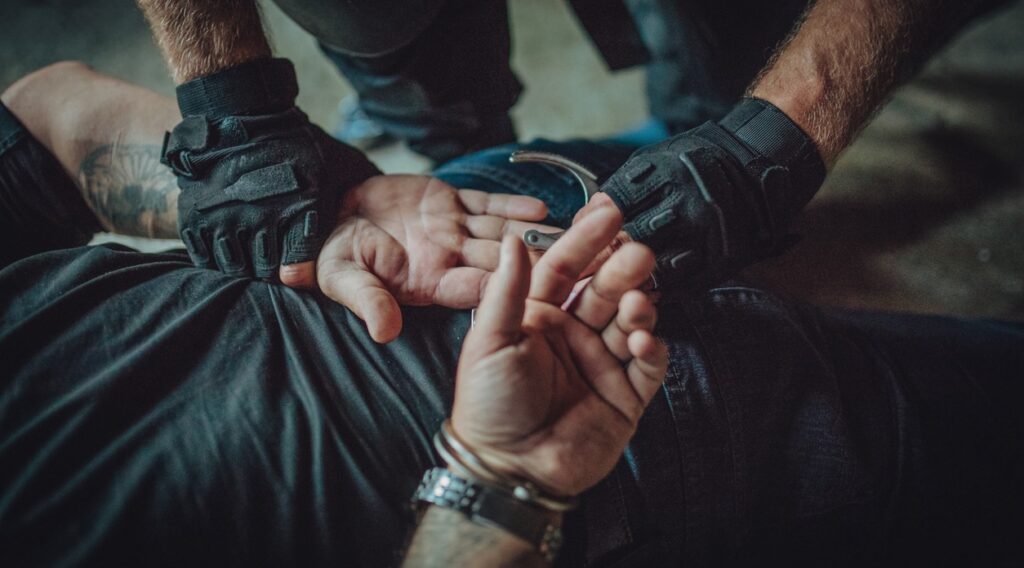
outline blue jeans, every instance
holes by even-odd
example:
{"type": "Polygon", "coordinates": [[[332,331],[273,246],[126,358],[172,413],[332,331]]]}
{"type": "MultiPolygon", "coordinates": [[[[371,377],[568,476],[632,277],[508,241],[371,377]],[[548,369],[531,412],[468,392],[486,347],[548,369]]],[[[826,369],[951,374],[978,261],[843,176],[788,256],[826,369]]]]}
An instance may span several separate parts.
{"type": "MultiPolygon", "coordinates": [[[[665,386],[648,410],[616,471],[588,494],[582,514],[568,530],[577,531],[576,553],[601,565],[649,565],[782,563],[860,566],[879,562],[918,565],[987,565],[1021,558],[1012,544],[1024,527],[1020,519],[1024,420],[1016,407],[1024,398],[1024,324],[817,309],[741,283],[729,283],[684,303],[660,305],[659,333],[670,348],[671,362],[665,386]]],[[[457,186],[540,197],[550,206],[549,223],[567,227],[582,202],[577,184],[565,171],[542,164],[508,164],[508,153],[516,148],[557,152],[585,164],[602,178],[616,169],[633,148],[582,141],[557,143],[541,140],[525,145],[496,148],[452,161],[435,171],[437,176],[457,186]]]]}
{"type": "MultiPolygon", "coordinates": [[[[523,88],[508,64],[511,46],[506,0],[433,0],[400,21],[415,21],[421,31],[413,37],[402,32],[381,36],[378,26],[357,26],[350,22],[361,17],[356,9],[344,14],[328,7],[339,3],[320,0],[276,0],[281,7],[301,22],[314,12],[323,13],[328,22],[306,25],[321,41],[322,50],[359,93],[362,109],[389,133],[409,143],[410,147],[440,163],[468,152],[516,140],[508,114],[523,88]]],[[[650,112],[674,134],[723,115],[735,103],[771,53],[771,48],[783,39],[806,6],[806,0],[763,2],[756,0],[730,0],[718,3],[704,3],[687,0],[626,0],[626,6],[649,53],[647,85],[650,112]]]]}

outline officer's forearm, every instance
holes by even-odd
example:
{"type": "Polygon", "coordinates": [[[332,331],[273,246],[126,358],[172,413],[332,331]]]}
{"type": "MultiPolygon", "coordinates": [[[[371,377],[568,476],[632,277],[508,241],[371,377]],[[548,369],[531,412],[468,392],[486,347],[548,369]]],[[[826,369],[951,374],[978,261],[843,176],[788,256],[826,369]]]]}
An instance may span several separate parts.
{"type": "Polygon", "coordinates": [[[170,67],[176,83],[181,83],[219,71],[251,60],[270,56],[271,50],[262,26],[259,10],[255,0],[137,0],[149,22],[155,37],[170,67]]]}
{"type": "Polygon", "coordinates": [[[539,567],[549,565],[534,547],[501,529],[482,526],[474,523],[458,512],[436,507],[429,507],[418,527],[403,564],[409,567],[484,567],[497,566],[520,567],[539,567]]]}
{"type": "Polygon", "coordinates": [[[770,101],[781,109],[814,139],[825,163],[830,167],[895,86],[909,76],[971,16],[979,3],[974,0],[818,0],[808,11],[803,21],[754,83],[748,94],[770,101]]]}

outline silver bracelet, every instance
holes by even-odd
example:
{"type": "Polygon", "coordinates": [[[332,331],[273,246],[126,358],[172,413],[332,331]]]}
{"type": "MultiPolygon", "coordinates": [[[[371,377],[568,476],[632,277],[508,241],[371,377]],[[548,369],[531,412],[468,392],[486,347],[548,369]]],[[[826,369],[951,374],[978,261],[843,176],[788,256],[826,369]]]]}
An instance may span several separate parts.
{"type": "Polygon", "coordinates": [[[444,421],[441,428],[434,437],[434,444],[441,458],[452,467],[470,479],[505,491],[520,500],[554,512],[565,512],[576,508],[579,500],[555,497],[544,494],[537,485],[527,480],[513,478],[496,472],[485,464],[455,433],[449,419],[444,421]]]}

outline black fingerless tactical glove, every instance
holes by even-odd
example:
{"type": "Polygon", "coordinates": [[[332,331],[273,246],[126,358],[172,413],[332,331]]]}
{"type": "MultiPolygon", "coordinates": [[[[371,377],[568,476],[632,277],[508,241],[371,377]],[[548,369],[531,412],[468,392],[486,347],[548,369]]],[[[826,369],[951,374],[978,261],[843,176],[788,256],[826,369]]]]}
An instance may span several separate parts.
{"type": "Polygon", "coordinates": [[[713,285],[753,262],[785,251],[793,238],[786,232],[789,223],[814,195],[825,178],[825,167],[812,140],[778,108],[763,100],[746,98],[719,123],[710,122],[659,144],[641,148],[601,187],[623,212],[627,221],[625,229],[634,240],[650,245],[657,255],[657,282],[664,291],[684,291],[713,285]]]}
{"type": "Polygon", "coordinates": [[[176,89],[183,120],[165,137],[161,160],[175,171],[181,191],[178,202],[178,230],[195,265],[216,268],[228,274],[274,280],[280,264],[291,264],[315,259],[327,235],[334,228],[341,197],[346,190],[381,172],[357,150],[331,138],[293,105],[299,89],[291,62],[281,59],[265,59],[247,63],[185,83],[176,89]]]}

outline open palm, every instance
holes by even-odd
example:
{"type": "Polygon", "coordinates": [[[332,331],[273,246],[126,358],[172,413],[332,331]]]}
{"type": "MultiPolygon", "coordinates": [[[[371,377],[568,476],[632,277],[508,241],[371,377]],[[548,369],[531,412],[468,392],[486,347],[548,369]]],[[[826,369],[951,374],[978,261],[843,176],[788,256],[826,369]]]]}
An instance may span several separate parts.
{"type": "Polygon", "coordinates": [[[534,198],[457,189],[433,177],[390,175],[372,178],[350,191],[343,202],[340,223],[327,240],[317,262],[317,283],[326,295],[350,308],[366,322],[372,337],[379,342],[389,341],[398,335],[402,326],[400,305],[440,305],[453,308],[476,307],[488,279],[498,264],[499,244],[503,234],[520,235],[528,229],[554,230],[549,227],[528,222],[543,219],[547,212],[544,203],[534,198]]]}
{"type": "Polygon", "coordinates": [[[612,255],[578,296],[565,304],[579,276],[617,233],[622,219],[616,212],[595,213],[577,224],[535,265],[531,279],[529,258],[521,243],[509,239],[502,245],[501,266],[478,312],[477,324],[467,337],[460,361],[452,420],[456,432],[488,465],[501,472],[529,479],[557,495],[574,495],[594,485],[609,472],[635,430],[638,419],[664,378],[667,358],[664,347],[651,333],[657,315],[649,298],[637,289],[645,282],[655,262],[649,249],[637,244],[626,245],[612,255]]]}

